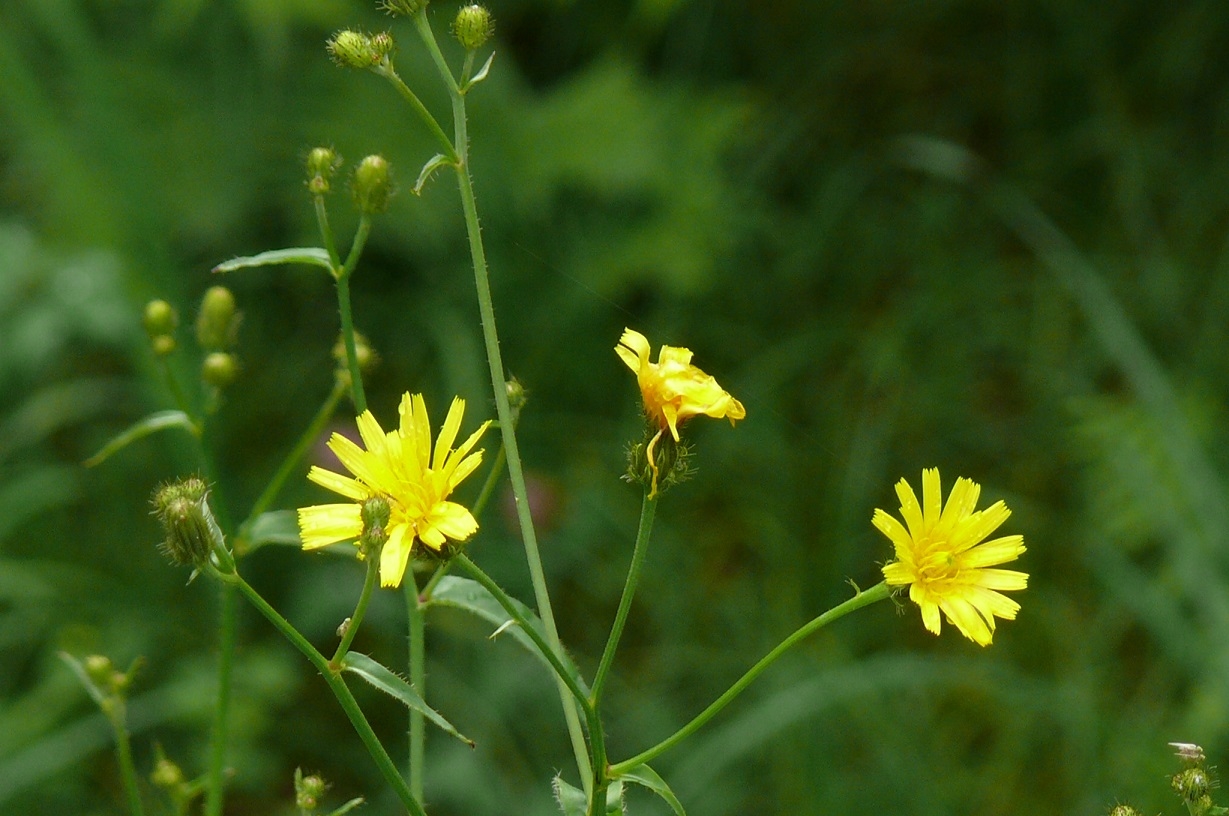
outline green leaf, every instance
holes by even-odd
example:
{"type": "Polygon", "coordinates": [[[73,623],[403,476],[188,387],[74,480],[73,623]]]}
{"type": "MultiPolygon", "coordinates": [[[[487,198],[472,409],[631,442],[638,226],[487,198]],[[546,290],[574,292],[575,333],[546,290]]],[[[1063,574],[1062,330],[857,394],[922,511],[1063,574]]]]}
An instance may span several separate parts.
{"type": "Polygon", "coordinates": [[[301,541],[296,510],[279,510],[264,513],[257,517],[244,533],[244,554],[249,553],[265,545],[271,544],[301,547],[301,541]]]}
{"type": "Polygon", "coordinates": [[[414,195],[420,195],[423,188],[426,183],[438,168],[446,166],[451,166],[452,162],[448,158],[442,154],[436,154],[429,160],[424,165],[416,181],[411,190],[414,195]]]}
{"type": "MultiPolygon", "coordinates": [[[[497,634],[505,631],[545,665],[553,675],[555,670],[533,641],[508,615],[496,599],[484,588],[474,580],[446,575],[438,584],[427,603],[466,610],[495,625],[497,634]]],[[[581,690],[587,694],[589,690],[573,660],[565,653],[560,655],[560,661],[581,690]]],[[[517,609],[542,637],[548,642],[543,625],[535,613],[514,599],[517,609]]]]}
{"type": "Polygon", "coordinates": [[[90,696],[100,708],[106,710],[108,704],[105,693],[93,682],[83,664],[79,659],[61,650],[58,655],[63,662],[67,665],[90,696]]]}
{"type": "Polygon", "coordinates": [[[326,249],[317,247],[297,247],[284,249],[265,251],[252,256],[238,257],[217,265],[211,270],[216,273],[224,273],[252,267],[286,264],[304,264],[321,266],[332,273],[333,267],[326,249]]]}
{"type": "Polygon", "coordinates": [[[572,786],[564,781],[559,775],[552,780],[552,785],[555,797],[563,816],[585,816],[587,809],[587,801],[583,791],[572,786]]]}
{"type": "Polygon", "coordinates": [[[655,793],[669,805],[677,816],[685,816],[685,812],[681,803],[663,779],[647,765],[642,764],[620,775],[620,779],[627,780],[642,785],[655,793]]]}
{"type": "Polygon", "coordinates": [[[87,467],[93,467],[100,464],[112,455],[133,442],[159,431],[171,428],[182,428],[194,436],[199,436],[200,430],[187,414],[178,410],[167,410],[152,414],[137,422],[105,444],[100,450],[83,463],[87,467]]]}
{"type": "Polygon", "coordinates": [[[495,54],[493,51],[479,71],[460,88],[460,93],[465,94],[470,88],[486,79],[489,73],[495,54]]]}
{"type": "Polygon", "coordinates": [[[368,656],[360,653],[351,652],[346,655],[342,662],[343,671],[347,671],[357,675],[378,689],[390,695],[411,709],[422,714],[441,729],[473,748],[475,743],[455,729],[445,718],[429,706],[407,681],[368,656]]]}

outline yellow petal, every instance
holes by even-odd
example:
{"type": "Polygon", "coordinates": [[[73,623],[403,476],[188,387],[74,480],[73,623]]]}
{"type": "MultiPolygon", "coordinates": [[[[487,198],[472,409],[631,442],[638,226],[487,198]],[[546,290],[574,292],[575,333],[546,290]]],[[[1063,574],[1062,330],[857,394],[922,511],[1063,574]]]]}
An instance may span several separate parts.
{"type": "Polygon", "coordinates": [[[370,492],[368,488],[350,478],[319,467],[314,465],[309,471],[308,476],[309,480],[325,488],[348,498],[358,501],[364,500],[370,496],[370,492]]]}
{"type": "Polygon", "coordinates": [[[298,509],[298,519],[303,549],[315,549],[339,542],[357,538],[362,532],[361,510],[358,504],[349,503],[310,506],[298,509]]]}
{"type": "Polygon", "coordinates": [[[409,561],[413,538],[407,536],[407,526],[403,524],[395,526],[389,530],[389,536],[381,551],[380,558],[380,571],[381,587],[395,587],[400,586],[409,561]]]}

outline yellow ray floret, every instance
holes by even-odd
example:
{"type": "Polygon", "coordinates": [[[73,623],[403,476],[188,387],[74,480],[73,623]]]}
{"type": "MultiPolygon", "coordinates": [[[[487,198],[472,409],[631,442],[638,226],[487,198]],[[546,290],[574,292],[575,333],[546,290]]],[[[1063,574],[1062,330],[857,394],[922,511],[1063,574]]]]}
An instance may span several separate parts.
{"type": "Polygon", "coordinates": [[[904,478],[896,486],[903,522],[877,508],[871,522],[889,538],[895,549],[896,560],[882,567],[889,586],[909,586],[910,599],[920,607],[925,628],[938,635],[941,629],[940,612],[967,637],[982,646],[991,644],[997,618],[1015,619],[1020,605],[1000,592],[1026,589],[1028,576],[1023,572],[994,568],[1014,560],[1026,550],[1021,534],[984,540],[1004,523],[1011,513],[1001,500],[981,511],[975,510],[981,487],[967,478],[958,478],[945,506],[943,502],[938,469],[925,469],[922,478],[922,504],[904,478]]]}
{"type": "Polygon", "coordinates": [[[404,394],[399,407],[400,424],[397,430],[386,433],[369,410],[355,419],[363,446],[335,433],[327,444],[351,475],[343,475],[314,465],[307,478],[319,485],[348,499],[351,503],[318,505],[299,509],[298,516],[303,549],[313,549],[358,538],[363,532],[362,503],[378,495],[388,501],[390,509],[386,540],[379,555],[381,585],[392,588],[401,584],[415,541],[438,553],[448,540],[465,541],[478,529],[477,521],[465,506],[447,500],[452,491],[481,464],[482,450],[472,450],[490,423],[486,421],[457,448],[453,449],[464,414],[464,401],[459,398],[453,400],[433,450],[429,418],[423,396],[404,394]]]}
{"type": "Polygon", "coordinates": [[[664,431],[668,430],[676,442],[680,439],[678,426],[693,416],[703,415],[715,418],[728,418],[732,424],[746,416],[744,406],[720,386],[715,378],[691,364],[692,353],[689,349],[662,345],[656,363],[650,362],[651,346],[645,335],[626,327],[615,351],[630,369],[636,374],[646,415],[659,429],[646,448],[646,456],[653,473],[652,493],[656,493],[657,470],[654,452],[656,444],[664,431]]]}

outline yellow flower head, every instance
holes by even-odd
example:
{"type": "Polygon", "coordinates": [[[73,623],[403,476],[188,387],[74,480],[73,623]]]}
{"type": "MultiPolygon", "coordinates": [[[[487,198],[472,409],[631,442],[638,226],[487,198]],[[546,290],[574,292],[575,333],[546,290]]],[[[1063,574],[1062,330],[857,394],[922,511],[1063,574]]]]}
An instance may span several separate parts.
{"type": "Polygon", "coordinates": [[[452,449],[463,418],[464,401],[458,398],[453,401],[432,453],[431,428],[423,396],[404,394],[399,407],[400,427],[386,434],[369,410],[355,419],[365,448],[334,432],[328,445],[354,478],[313,466],[307,477],[312,481],[349,499],[352,503],[320,505],[298,509],[299,526],[304,549],[314,549],[359,537],[363,533],[362,504],[376,495],[386,499],[391,509],[380,556],[381,585],[394,588],[401,583],[415,540],[437,553],[449,539],[465,541],[479,528],[468,508],[446,500],[452,491],[481,464],[482,450],[470,453],[490,423],[486,422],[457,449],[452,449]]]}
{"type": "Polygon", "coordinates": [[[746,415],[743,405],[720,387],[715,378],[690,363],[693,354],[689,349],[662,345],[656,363],[650,362],[651,347],[646,337],[626,327],[615,352],[637,376],[646,415],[659,429],[647,447],[646,456],[654,475],[652,493],[656,493],[656,466],[654,449],[663,432],[668,429],[675,443],[679,441],[679,426],[690,417],[704,415],[715,418],[728,418],[732,424],[746,415]]]}
{"type": "Polygon", "coordinates": [[[969,479],[958,478],[944,507],[938,469],[925,469],[922,478],[922,505],[904,478],[896,486],[905,525],[881,509],[875,509],[872,523],[892,541],[897,559],[882,568],[888,586],[910,586],[910,599],[920,607],[925,628],[937,635],[940,631],[940,611],[963,635],[983,646],[991,644],[996,617],[1014,620],[1020,605],[1000,592],[1026,589],[1028,574],[1019,571],[991,568],[1014,560],[1026,550],[1021,534],[983,541],[1011,515],[1002,500],[981,511],[974,511],[981,487],[969,479]]]}

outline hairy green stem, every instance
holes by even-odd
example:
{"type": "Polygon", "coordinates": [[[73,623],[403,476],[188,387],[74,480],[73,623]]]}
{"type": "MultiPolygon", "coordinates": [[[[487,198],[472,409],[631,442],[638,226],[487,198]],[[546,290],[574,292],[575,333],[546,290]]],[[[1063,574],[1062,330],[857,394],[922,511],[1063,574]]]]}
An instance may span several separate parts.
{"type": "Polygon", "coordinates": [[[219,633],[219,648],[215,704],[207,780],[205,810],[206,816],[222,816],[225,793],[225,771],[231,684],[236,643],[237,617],[237,600],[234,587],[222,583],[219,587],[220,614],[219,633]]]}
{"type": "MultiPolygon", "coordinates": [[[[423,606],[412,569],[408,569],[404,581],[404,590],[407,609],[409,669],[409,682],[422,698],[426,698],[425,641],[425,618],[423,606]]],[[[426,732],[424,715],[419,711],[411,709],[409,717],[409,763],[408,768],[411,790],[418,799],[423,799],[423,782],[425,771],[425,750],[426,732]]]]}
{"type": "Polygon", "coordinates": [[[370,555],[366,560],[367,565],[364,583],[354,612],[345,628],[342,638],[329,664],[339,669],[355,637],[364,617],[378,578],[379,566],[378,558],[370,555]]]}
{"type": "MultiPolygon", "coordinates": [[[[538,611],[549,643],[553,649],[562,649],[547,587],[529,505],[513,416],[506,389],[506,377],[498,340],[485,251],[482,240],[473,186],[468,167],[468,139],[465,100],[439,49],[423,9],[413,17],[416,30],[434,60],[441,77],[449,88],[454,122],[454,136],[448,156],[454,162],[470,248],[485,349],[487,355],[491,381],[523,543],[538,611]]],[[[558,691],[574,753],[586,793],[590,792],[591,765],[577,709],[562,678],[557,678],[558,691]]]]}
{"type": "Polygon", "coordinates": [[[610,777],[616,777],[640,765],[647,763],[685,739],[709,721],[752,683],[767,668],[793,646],[817,630],[853,611],[889,597],[890,590],[884,581],[864,591],[859,591],[851,598],[813,619],[790,635],[753,666],[731,687],[690,722],[675,733],[655,746],[627,760],[612,765],[609,770],[610,777]]]}
{"type": "Polygon", "coordinates": [[[221,580],[234,586],[305,656],[320,673],[344,711],[387,782],[407,810],[414,816],[427,816],[373,730],[358,704],[336,668],[317,650],[251,586],[236,572],[224,572],[213,569],[213,574],[221,580]]]}
{"type": "Polygon", "coordinates": [[[599,706],[602,692],[630,609],[646,554],[653,525],[657,501],[646,491],[643,501],[640,519],[631,563],[615,619],[594,680],[590,698],[595,707],[599,706]]]}
{"type": "Polygon", "coordinates": [[[336,249],[335,238],[329,222],[324,197],[320,194],[315,194],[313,198],[314,209],[320,234],[334,271],[340,267],[340,259],[336,249]]]}

